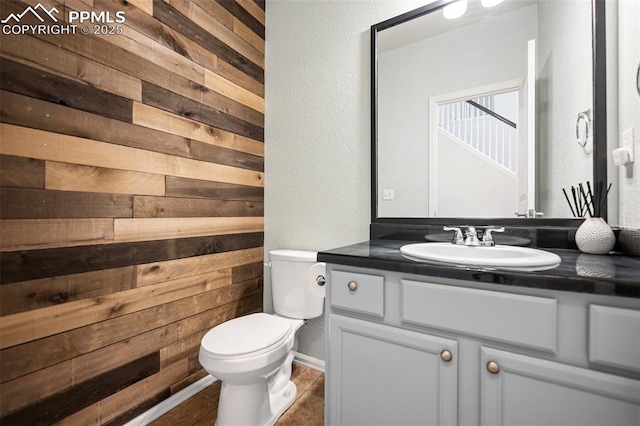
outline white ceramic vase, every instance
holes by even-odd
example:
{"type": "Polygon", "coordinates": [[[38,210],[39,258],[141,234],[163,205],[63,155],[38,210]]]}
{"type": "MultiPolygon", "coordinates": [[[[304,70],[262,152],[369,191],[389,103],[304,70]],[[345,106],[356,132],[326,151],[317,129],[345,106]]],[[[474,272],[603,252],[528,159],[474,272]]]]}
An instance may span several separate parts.
{"type": "Polygon", "coordinates": [[[608,254],[613,248],[615,244],[615,236],[609,225],[601,217],[592,217],[586,219],[577,230],[575,237],[576,244],[581,252],[591,254],[608,254]]]}

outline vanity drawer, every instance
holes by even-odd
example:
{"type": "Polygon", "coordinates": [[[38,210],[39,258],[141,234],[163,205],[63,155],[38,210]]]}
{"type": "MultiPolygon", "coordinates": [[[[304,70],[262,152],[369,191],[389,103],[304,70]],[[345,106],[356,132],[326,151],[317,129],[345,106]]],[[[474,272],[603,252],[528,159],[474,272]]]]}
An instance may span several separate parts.
{"type": "Polygon", "coordinates": [[[384,317],[384,277],[372,275],[338,271],[331,271],[331,306],[357,312],[364,313],[380,317],[384,317]]]}
{"type": "Polygon", "coordinates": [[[615,308],[597,305],[589,305],[589,361],[595,363],[637,371],[640,371],[640,311],[620,308],[615,308]]]}
{"type": "Polygon", "coordinates": [[[549,351],[555,353],[557,348],[557,303],[555,299],[530,296],[405,280],[401,280],[401,317],[402,321],[481,337],[503,342],[549,351]]]}

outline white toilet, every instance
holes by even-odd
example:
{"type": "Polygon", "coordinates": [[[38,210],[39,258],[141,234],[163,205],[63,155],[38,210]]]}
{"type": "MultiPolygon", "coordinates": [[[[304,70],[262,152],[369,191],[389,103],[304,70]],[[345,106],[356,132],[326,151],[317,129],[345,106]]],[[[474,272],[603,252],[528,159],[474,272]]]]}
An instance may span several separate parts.
{"type": "Polygon", "coordinates": [[[271,265],[271,284],[275,314],[257,313],[230,320],[211,329],[202,339],[199,354],[199,362],[211,375],[222,381],[216,424],[217,426],[238,425],[273,425],[278,419],[295,401],[297,393],[296,385],[290,381],[292,363],[297,346],[296,333],[306,320],[320,316],[323,310],[325,291],[324,284],[325,264],[317,262],[317,252],[290,250],[276,250],[269,253],[271,265]]]}

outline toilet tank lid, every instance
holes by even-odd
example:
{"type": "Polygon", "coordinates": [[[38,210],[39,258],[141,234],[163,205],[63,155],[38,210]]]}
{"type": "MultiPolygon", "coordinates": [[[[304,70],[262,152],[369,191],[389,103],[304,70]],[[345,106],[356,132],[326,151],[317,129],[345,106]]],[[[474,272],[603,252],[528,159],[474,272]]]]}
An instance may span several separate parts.
{"type": "Polygon", "coordinates": [[[317,252],[313,251],[293,250],[283,249],[285,250],[274,250],[269,252],[269,256],[271,260],[283,260],[292,261],[311,262],[315,262],[317,259],[317,252]]]}

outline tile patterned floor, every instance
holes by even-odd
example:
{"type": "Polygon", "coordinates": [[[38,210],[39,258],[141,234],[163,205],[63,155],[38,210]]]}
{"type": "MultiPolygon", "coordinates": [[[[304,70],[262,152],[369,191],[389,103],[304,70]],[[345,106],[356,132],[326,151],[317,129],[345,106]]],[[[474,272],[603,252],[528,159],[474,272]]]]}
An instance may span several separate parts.
{"type": "MultiPolygon", "coordinates": [[[[324,374],[294,362],[291,380],[296,384],[298,391],[297,400],[279,419],[276,426],[324,426],[324,374]]],[[[154,421],[149,425],[154,426],[214,426],[217,412],[217,406],[220,389],[220,382],[216,382],[154,421]]]]}

